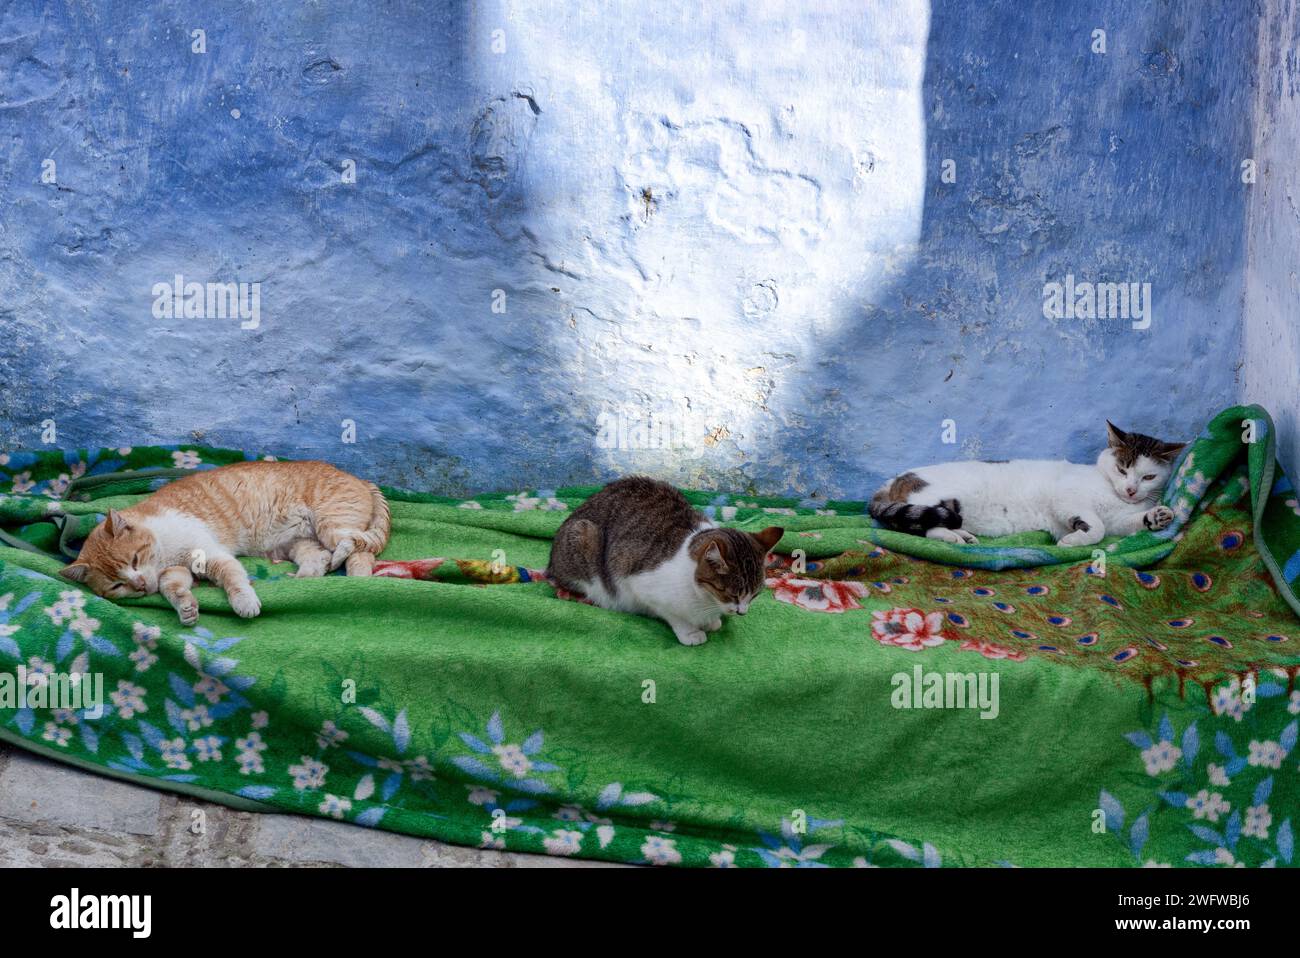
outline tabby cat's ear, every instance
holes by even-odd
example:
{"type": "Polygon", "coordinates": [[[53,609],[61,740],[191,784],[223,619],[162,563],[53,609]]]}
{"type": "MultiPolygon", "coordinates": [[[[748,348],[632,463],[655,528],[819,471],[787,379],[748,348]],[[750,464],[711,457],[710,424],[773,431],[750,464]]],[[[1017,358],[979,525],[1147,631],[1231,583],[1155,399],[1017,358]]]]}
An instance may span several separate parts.
{"type": "Polygon", "coordinates": [[[75,563],[67,566],[60,570],[60,575],[69,580],[80,583],[84,583],[90,567],[84,563],[75,563]]]}
{"type": "Polygon", "coordinates": [[[1160,442],[1157,447],[1154,453],[1155,457],[1160,460],[1166,462],[1171,462],[1176,456],[1187,444],[1186,442],[1178,443],[1160,442]]]}
{"type": "Polygon", "coordinates": [[[1125,445],[1129,440],[1129,435],[1107,420],[1108,444],[1111,448],[1116,448],[1125,445]]]}
{"type": "Polygon", "coordinates": [[[781,527],[767,527],[758,533],[752,534],[754,538],[762,548],[765,553],[771,550],[780,540],[784,534],[784,529],[781,527]]]}
{"type": "Polygon", "coordinates": [[[725,575],[728,571],[728,566],[717,543],[713,541],[701,555],[701,560],[705,563],[718,575],[725,575]]]}

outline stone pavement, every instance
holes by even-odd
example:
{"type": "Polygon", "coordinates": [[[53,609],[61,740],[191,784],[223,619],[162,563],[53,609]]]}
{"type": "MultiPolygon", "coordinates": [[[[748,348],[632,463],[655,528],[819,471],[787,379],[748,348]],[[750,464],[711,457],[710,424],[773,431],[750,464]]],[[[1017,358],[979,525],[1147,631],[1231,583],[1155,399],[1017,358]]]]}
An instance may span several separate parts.
{"type": "Polygon", "coordinates": [[[212,866],[549,867],[601,867],[602,863],[467,848],[315,818],[243,812],[177,794],[161,792],[82,771],[0,744],[0,866],[212,866]],[[195,834],[191,827],[200,811],[204,819],[203,834],[195,834]]]}

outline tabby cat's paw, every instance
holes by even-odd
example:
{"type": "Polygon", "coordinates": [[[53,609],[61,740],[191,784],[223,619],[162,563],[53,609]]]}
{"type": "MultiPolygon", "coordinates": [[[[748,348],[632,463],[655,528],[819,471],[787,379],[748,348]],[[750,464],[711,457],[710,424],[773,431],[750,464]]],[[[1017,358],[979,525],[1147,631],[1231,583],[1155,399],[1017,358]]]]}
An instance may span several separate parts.
{"type": "Polygon", "coordinates": [[[242,618],[249,618],[257,616],[261,610],[260,600],[250,587],[234,593],[229,596],[232,607],[236,614],[242,618]]]}
{"type": "Polygon", "coordinates": [[[705,632],[697,629],[693,630],[686,630],[684,629],[675,631],[676,636],[681,644],[688,646],[696,646],[704,644],[707,640],[707,636],[705,632]]]}
{"type": "Polygon", "coordinates": [[[1143,515],[1143,522],[1146,528],[1153,531],[1161,530],[1170,525],[1174,518],[1174,513],[1168,507],[1161,505],[1150,510],[1143,515]]]}

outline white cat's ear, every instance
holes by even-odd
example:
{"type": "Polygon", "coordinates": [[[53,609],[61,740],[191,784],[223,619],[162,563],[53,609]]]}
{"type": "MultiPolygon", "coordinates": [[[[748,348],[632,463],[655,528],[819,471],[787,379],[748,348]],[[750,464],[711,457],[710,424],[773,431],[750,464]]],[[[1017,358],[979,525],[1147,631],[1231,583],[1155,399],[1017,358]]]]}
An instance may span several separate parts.
{"type": "Polygon", "coordinates": [[[718,575],[722,575],[728,573],[728,566],[716,542],[710,544],[701,557],[704,562],[708,564],[713,571],[718,575]]]}
{"type": "Polygon", "coordinates": [[[1171,462],[1176,456],[1187,444],[1186,442],[1180,443],[1176,443],[1160,442],[1155,452],[1156,458],[1166,462],[1171,462]]]}
{"type": "Polygon", "coordinates": [[[1111,448],[1115,448],[1125,445],[1129,439],[1128,434],[1121,430],[1107,419],[1108,444],[1111,448]]]}
{"type": "Polygon", "coordinates": [[[781,527],[768,527],[757,533],[753,534],[753,538],[758,542],[765,552],[770,551],[780,540],[784,534],[784,529],[781,527]]]}
{"type": "Polygon", "coordinates": [[[60,570],[60,575],[69,580],[80,583],[84,583],[90,567],[84,563],[75,563],[67,566],[60,570]]]}

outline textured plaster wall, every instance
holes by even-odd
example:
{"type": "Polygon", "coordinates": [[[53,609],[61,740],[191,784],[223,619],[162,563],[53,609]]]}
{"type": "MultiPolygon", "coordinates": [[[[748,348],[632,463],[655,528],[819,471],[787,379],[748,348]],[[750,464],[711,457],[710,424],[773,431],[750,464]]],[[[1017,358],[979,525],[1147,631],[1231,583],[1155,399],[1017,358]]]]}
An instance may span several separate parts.
{"type": "Polygon", "coordinates": [[[1293,478],[1300,476],[1300,336],[1300,170],[1296,167],[1300,157],[1300,7],[1295,0],[1269,0],[1265,17],[1260,20],[1259,78],[1254,155],[1260,175],[1249,196],[1249,254],[1245,280],[1243,392],[1249,401],[1261,403],[1272,412],[1279,435],[1279,457],[1293,478]]]}
{"type": "MultiPolygon", "coordinates": [[[[550,487],[644,469],[687,484],[809,495],[862,495],[898,467],[957,456],[1095,455],[1104,417],[1171,437],[1187,436],[1239,391],[1246,199],[1237,168],[1251,148],[1258,10],[1205,4],[962,2],[795,3],[551,1],[274,3],[14,0],[0,15],[0,446],[37,446],[41,419],[55,418],[61,446],[195,441],[333,459],[383,481],[442,490],[550,487]],[[1043,282],[1076,279],[1152,283],[1153,324],[1043,318],[1043,282]],[[153,317],[153,286],[179,273],[192,282],[260,282],[260,322],[153,317]],[[667,424],[668,449],[609,449],[609,416],[632,432],[650,418],[667,424]],[[956,420],[957,444],[940,443],[942,419],[956,420]],[[356,422],[357,443],[341,443],[342,419],[356,422]],[[1106,53],[1093,53],[1093,30],[1106,30],[1106,53]],[[41,182],[45,159],[55,160],[56,183],[41,182]]],[[[1258,255],[1266,296],[1288,252],[1258,255]]],[[[1279,158],[1295,145],[1294,118],[1275,141],[1279,158]]]]}

